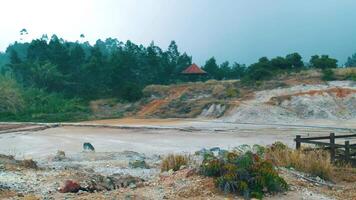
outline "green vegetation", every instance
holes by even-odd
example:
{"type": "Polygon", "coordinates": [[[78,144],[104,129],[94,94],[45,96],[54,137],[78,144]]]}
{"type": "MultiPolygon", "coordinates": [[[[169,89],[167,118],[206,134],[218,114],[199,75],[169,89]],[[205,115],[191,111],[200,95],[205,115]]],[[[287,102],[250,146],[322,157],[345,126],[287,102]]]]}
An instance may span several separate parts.
{"type": "Polygon", "coordinates": [[[4,95],[0,95],[0,120],[3,121],[32,121],[31,120],[47,122],[74,120],[80,120],[88,118],[89,111],[85,103],[76,98],[67,99],[62,94],[56,93],[48,93],[43,90],[34,88],[23,88],[14,80],[8,77],[0,76],[0,93],[4,95]]]}
{"type": "Polygon", "coordinates": [[[356,67],[356,53],[354,54],[350,57],[348,57],[347,62],[345,64],[346,67],[356,67]]]}
{"type": "MultiPolygon", "coordinates": [[[[86,108],[89,101],[100,99],[116,99],[121,102],[131,102],[140,100],[143,96],[142,89],[148,85],[156,84],[165,85],[184,82],[193,80],[189,77],[184,76],[180,73],[192,63],[192,57],[184,53],[179,52],[177,44],[172,40],[167,50],[163,50],[152,42],[149,46],[138,45],[128,41],[124,43],[115,39],[109,38],[104,41],[99,40],[93,45],[86,43],[66,41],[53,35],[50,39],[45,35],[28,43],[15,42],[8,47],[5,53],[0,53],[0,73],[10,79],[9,84],[1,83],[3,94],[12,94],[1,98],[1,102],[8,102],[2,105],[0,112],[0,120],[39,120],[43,121],[62,120],[74,120],[85,119],[90,114],[86,108]],[[35,104],[32,100],[36,98],[45,102],[35,104]]],[[[260,85],[263,81],[272,79],[280,74],[297,72],[303,69],[314,68],[323,69],[324,80],[333,80],[333,75],[329,69],[337,67],[337,61],[325,55],[312,57],[308,66],[304,64],[301,57],[297,52],[284,56],[271,59],[264,57],[248,67],[242,64],[225,62],[219,65],[213,56],[202,67],[209,75],[198,80],[205,81],[212,78],[217,80],[240,79],[246,85],[260,85]]],[[[231,98],[239,96],[239,91],[231,88],[223,92],[226,97],[231,98]]],[[[221,87],[215,89],[216,96],[222,97],[221,87]]],[[[355,79],[351,75],[349,79],[355,79]]]]}
{"type": "Polygon", "coordinates": [[[201,166],[201,173],[206,176],[215,177],[215,182],[218,188],[226,193],[232,193],[242,195],[247,199],[252,197],[261,199],[265,193],[279,192],[287,190],[288,186],[284,179],[279,176],[273,165],[270,161],[265,160],[257,154],[253,154],[250,150],[245,153],[231,152],[225,152],[223,155],[215,156],[211,153],[206,153],[204,156],[204,160],[201,166]]]}
{"type": "Polygon", "coordinates": [[[327,68],[329,69],[323,69],[322,72],[322,80],[326,81],[330,81],[335,80],[335,75],[333,71],[334,70],[327,68]]]}

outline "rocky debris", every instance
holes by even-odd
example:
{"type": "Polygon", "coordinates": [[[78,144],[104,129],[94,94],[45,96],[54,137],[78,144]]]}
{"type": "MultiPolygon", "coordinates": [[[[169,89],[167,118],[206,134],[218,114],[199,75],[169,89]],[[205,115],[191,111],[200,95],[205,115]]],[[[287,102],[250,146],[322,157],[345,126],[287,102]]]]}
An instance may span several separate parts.
{"type": "Polygon", "coordinates": [[[200,113],[200,117],[215,117],[215,118],[219,117],[223,115],[226,109],[226,106],[221,104],[211,104],[211,105],[204,109],[203,110],[201,114],[200,113]]]}
{"type": "Polygon", "coordinates": [[[129,188],[133,189],[137,187],[143,186],[144,179],[139,178],[128,175],[117,175],[105,176],[98,174],[85,174],[84,177],[76,177],[82,181],[75,182],[77,181],[67,180],[65,181],[63,186],[59,190],[59,192],[64,193],[76,193],[80,191],[83,192],[92,192],[109,191],[121,188],[129,188]]]}
{"type": "Polygon", "coordinates": [[[91,152],[95,151],[95,149],[93,145],[91,143],[87,142],[83,144],[83,150],[87,152],[91,152]]]}
{"type": "Polygon", "coordinates": [[[305,119],[325,119],[338,120],[351,119],[356,117],[356,88],[352,81],[335,81],[322,85],[298,85],[287,88],[279,88],[271,90],[260,91],[255,93],[255,98],[250,100],[244,101],[240,105],[229,112],[224,118],[225,121],[230,122],[275,123],[281,123],[296,122],[305,119]]]}

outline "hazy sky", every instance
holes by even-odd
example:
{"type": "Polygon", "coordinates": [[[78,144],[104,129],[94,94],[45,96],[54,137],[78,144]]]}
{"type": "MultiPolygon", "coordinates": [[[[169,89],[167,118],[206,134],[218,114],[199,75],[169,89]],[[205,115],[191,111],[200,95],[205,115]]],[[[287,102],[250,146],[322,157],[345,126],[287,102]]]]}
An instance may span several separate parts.
{"type": "Polygon", "coordinates": [[[0,0],[0,51],[4,51],[8,44],[20,38],[19,32],[22,28],[26,28],[30,34],[27,39],[34,37],[39,37],[43,34],[55,34],[67,40],[77,40],[82,32],[86,35],[86,39],[92,42],[99,38],[115,37],[122,41],[131,40],[136,43],[149,44],[152,40],[165,50],[171,40],[175,39],[181,52],[185,51],[193,57],[193,61],[202,64],[211,56],[215,56],[219,63],[225,60],[248,64],[263,56],[272,57],[298,51],[308,60],[312,54],[328,54],[338,59],[342,65],[348,56],[356,52],[356,0],[350,0],[0,0]]]}

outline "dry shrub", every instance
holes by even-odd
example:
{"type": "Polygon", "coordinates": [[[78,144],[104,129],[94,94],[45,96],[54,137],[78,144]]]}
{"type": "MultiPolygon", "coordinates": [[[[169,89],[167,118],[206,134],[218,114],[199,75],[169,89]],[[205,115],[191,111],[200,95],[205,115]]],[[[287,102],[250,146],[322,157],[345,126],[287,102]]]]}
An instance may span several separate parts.
{"type": "Polygon", "coordinates": [[[40,198],[32,194],[28,194],[30,195],[25,195],[23,198],[23,200],[40,200],[40,198]]]}
{"type": "Polygon", "coordinates": [[[145,97],[150,97],[152,95],[160,97],[167,96],[170,89],[170,87],[169,86],[157,85],[150,85],[146,87],[145,87],[142,92],[145,97]]]}
{"type": "Polygon", "coordinates": [[[168,171],[172,169],[174,171],[175,171],[179,170],[181,166],[185,165],[185,167],[188,163],[189,159],[189,157],[185,155],[178,155],[170,154],[162,160],[161,169],[162,173],[164,171],[168,171]]]}
{"type": "Polygon", "coordinates": [[[335,69],[333,70],[335,74],[335,75],[342,76],[346,76],[350,74],[356,74],[356,68],[351,68],[352,67],[348,68],[341,68],[335,69]]]}
{"type": "Polygon", "coordinates": [[[335,168],[333,172],[333,176],[336,182],[337,181],[343,181],[347,182],[354,183],[356,182],[356,168],[355,168],[350,165],[342,165],[335,168]]]}
{"type": "Polygon", "coordinates": [[[38,169],[37,163],[31,159],[29,159],[21,161],[21,165],[26,168],[38,169]]]}
{"type": "Polygon", "coordinates": [[[212,93],[213,97],[218,98],[224,98],[225,96],[225,92],[226,88],[222,85],[217,85],[213,87],[212,93]]]}
{"type": "Polygon", "coordinates": [[[330,155],[326,151],[318,150],[311,150],[307,151],[303,150],[293,150],[288,148],[284,149],[278,148],[273,149],[269,148],[267,152],[266,156],[271,159],[274,164],[278,166],[285,167],[292,167],[298,170],[329,180],[332,178],[333,166],[330,162],[330,155]]]}

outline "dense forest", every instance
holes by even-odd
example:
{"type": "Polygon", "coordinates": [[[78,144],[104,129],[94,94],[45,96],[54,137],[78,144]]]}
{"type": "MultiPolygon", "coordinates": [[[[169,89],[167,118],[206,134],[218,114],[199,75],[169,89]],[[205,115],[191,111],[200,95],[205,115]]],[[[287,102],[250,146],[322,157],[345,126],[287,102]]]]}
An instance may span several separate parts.
{"type": "MultiPolygon", "coordinates": [[[[149,84],[168,84],[191,81],[190,77],[184,76],[180,73],[187,67],[192,64],[192,57],[186,53],[179,52],[177,45],[173,40],[165,51],[152,42],[149,46],[137,45],[130,41],[122,42],[116,39],[109,38],[104,41],[98,40],[93,46],[87,42],[70,42],[53,35],[50,39],[46,36],[33,40],[28,43],[15,42],[8,47],[4,53],[0,53],[0,102],[7,102],[0,105],[0,119],[22,119],[26,120],[48,118],[53,115],[56,120],[62,114],[63,119],[75,115],[80,118],[76,112],[85,113],[87,108],[86,103],[94,99],[115,98],[121,101],[138,101],[142,95],[142,89],[149,84]]],[[[219,80],[234,79],[240,79],[247,84],[253,84],[257,81],[269,80],[280,73],[298,71],[308,68],[319,68],[329,73],[328,69],[337,67],[337,60],[325,55],[311,57],[309,63],[305,64],[298,53],[293,53],[285,56],[269,59],[265,57],[261,58],[255,63],[248,66],[242,64],[225,62],[218,65],[214,57],[208,59],[202,68],[210,74],[203,79],[215,79],[219,80]]],[[[348,59],[347,66],[356,66],[356,54],[348,59]]]]}

